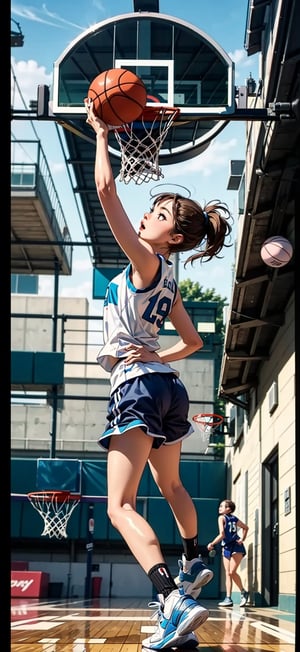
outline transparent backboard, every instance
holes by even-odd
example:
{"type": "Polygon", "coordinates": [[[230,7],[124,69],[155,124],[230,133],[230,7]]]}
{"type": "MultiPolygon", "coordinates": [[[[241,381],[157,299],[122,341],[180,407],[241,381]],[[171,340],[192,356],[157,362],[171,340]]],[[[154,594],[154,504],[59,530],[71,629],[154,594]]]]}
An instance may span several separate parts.
{"type": "Polygon", "coordinates": [[[90,82],[100,73],[111,68],[125,68],[137,73],[145,83],[149,98],[148,104],[154,101],[172,107],[180,108],[180,119],[196,116],[201,113],[222,114],[234,111],[234,64],[225,51],[205,33],[184,21],[158,13],[140,12],[132,14],[118,16],[93,26],[72,42],[55,63],[54,68],[52,95],[52,109],[54,114],[75,115],[84,115],[83,97],[86,97],[90,82]]]}
{"type": "Polygon", "coordinates": [[[50,491],[54,490],[59,491],[68,491],[72,494],[81,494],[81,479],[82,461],[75,459],[43,458],[39,458],[37,461],[36,486],[36,490],[33,486],[32,491],[50,491]]]}

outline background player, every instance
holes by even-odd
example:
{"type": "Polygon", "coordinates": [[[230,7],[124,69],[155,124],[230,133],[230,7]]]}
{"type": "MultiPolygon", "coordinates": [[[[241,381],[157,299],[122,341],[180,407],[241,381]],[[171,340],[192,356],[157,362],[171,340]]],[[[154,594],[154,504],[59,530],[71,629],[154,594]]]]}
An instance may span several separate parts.
{"type": "Polygon", "coordinates": [[[249,593],[244,588],[240,576],[237,571],[242,559],[246,554],[246,550],[243,543],[248,533],[248,526],[244,523],[234,514],[235,508],[235,503],[229,499],[221,501],[219,508],[218,527],[219,525],[219,535],[214,538],[215,539],[206,546],[210,552],[216,544],[221,542],[223,562],[226,578],[226,596],[224,600],[219,603],[219,606],[232,607],[233,603],[231,596],[233,582],[237,585],[241,593],[240,606],[245,606],[249,597],[249,593]],[[242,531],[242,537],[237,533],[240,528],[242,531]]]}

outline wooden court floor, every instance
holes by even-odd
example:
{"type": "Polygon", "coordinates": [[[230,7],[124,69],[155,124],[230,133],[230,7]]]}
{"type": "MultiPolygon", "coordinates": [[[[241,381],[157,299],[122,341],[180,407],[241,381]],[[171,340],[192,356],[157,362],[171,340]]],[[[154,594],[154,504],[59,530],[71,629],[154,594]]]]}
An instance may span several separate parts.
{"type": "MultiPolygon", "coordinates": [[[[61,601],[16,598],[11,600],[11,652],[142,652],[141,641],[155,630],[155,621],[150,619],[155,610],[148,608],[146,599],[111,599],[99,598],[88,601],[79,600],[61,601]]],[[[196,632],[199,639],[198,651],[233,652],[295,652],[295,615],[269,608],[259,609],[249,606],[242,608],[236,606],[228,609],[217,606],[217,602],[210,600],[202,600],[201,604],[209,609],[210,614],[208,619],[196,632]]]]}

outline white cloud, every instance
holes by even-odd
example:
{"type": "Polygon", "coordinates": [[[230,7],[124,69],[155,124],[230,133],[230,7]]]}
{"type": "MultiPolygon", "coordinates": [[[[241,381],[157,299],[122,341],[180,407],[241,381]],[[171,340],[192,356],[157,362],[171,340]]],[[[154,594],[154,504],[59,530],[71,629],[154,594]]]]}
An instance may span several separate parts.
{"type": "Polygon", "coordinates": [[[47,74],[45,66],[40,66],[36,61],[31,59],[27,61],[16,61],[14,57],[12,57],[11,64],[11,74],[12,78],[11,87],[11,98],[12,104],[15,109],[24,109],[24,102],[28,109],[30,100],[37,98],[37,89],[38,85],[50,85],[52,82],[52,72],[47,74]]]}
{"type": "Polygon", "coordinates": [[[230,58],[234,61],[235,65],[245,65],[246,61],[248,64],[249,62],[245,49],[237,49],[232,52],[228,53],[230,58]]]}

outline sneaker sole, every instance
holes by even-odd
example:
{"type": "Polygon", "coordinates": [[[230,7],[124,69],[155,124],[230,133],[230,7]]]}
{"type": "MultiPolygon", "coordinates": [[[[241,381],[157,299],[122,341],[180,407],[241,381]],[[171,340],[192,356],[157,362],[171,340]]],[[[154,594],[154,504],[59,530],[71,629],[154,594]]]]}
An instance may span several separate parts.
{"type": "Polygon", "coordinates": [[[178,575],[175,581],[177,583],[178,578],[178,584],[183,586],[185,593],[191,595],[195,600],[199,595],[202,588],[206,585],[212,580],[214,576],[214,572],[207,570],[209,571],[203,571],[202,575],[199,577],[199,581],[196,583],[184,581],[181,582],[178,575]]]}
{"type": "Polygon", "coordinates": [[[197,583],[191,583],[191,590],[193,590],[201,588],[206,585],[213,579],[214,573],[211,571],[203,571],[197,583]]]}
{"type": "MultiPolygon", "coordinates": [[[[187,635],[179,636],[178,635],[177,640],[172,646],[172,644],[168,647],[162,649],[170,650],[175,649],[185,649],[185,650],[198,648],[199,644],[199,642],[196,637],[191,638],[190,634],[185,634],[187,635]]],[[[142,647],[146,649],[147,649],[147,645],[144,645],[144,643],[142,643],[142,647]]],[[[153,648],[149,648],[148,646],[148,649],[155,649],[153,648]]]]}
{"type": "MultiPolygon", "coordinates": [[[[151,643],[151,637],[142,641],[142,647],[151,650],[170,649],[174,648],[189,649],[198,647],[199,642],[188,640],[190,638],[188,635],[184,636],[178,634],[177,629],[170,638],[168,635],[167,640],[162,640],[157,642],[153,641],[151,643]]],[[[191,632],[188,633],[191,634],[191,632]]]]}
{"type": "Polygon", "coordinates": [[[196,591],[200,589],[207,584],[212,580],[214,575],[212,571],[208,570],[202,572],[199,578],[198,582],[189,582],[186,580],[180,580],[179,574],[175,579],[175,583],[178,586],[183,585],[185,593],[192,595],[192,591],[196,591]]]}
{"type": "Polygon", "coordinates": [[[182,623],[178,625],[177,630],[176,629],[178,635],[182,635],[184,634],[191,633],[195,629],[203,624],[207,619],[209,615],[209,611],[203,608],[198,609],[194,607],[191,612],[185,619],[182,623]]]}
{"type": "Polygon", "coordinates": [[[176,644],[176,648],[185,649],[194,649],[198,647],[199,645],[199,641],[194,633],[190,632],[190,633],[179,637],[177,642],[176,644]]]}

